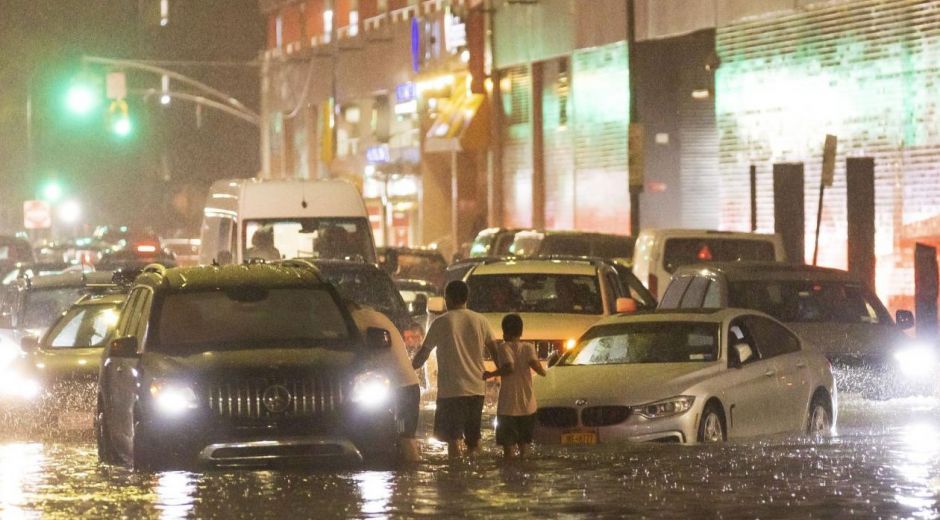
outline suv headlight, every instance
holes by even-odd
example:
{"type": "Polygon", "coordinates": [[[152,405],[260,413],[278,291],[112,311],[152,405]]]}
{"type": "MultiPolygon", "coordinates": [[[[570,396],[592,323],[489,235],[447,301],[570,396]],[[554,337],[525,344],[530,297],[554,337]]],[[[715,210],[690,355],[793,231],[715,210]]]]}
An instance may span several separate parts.
{"type": "Polygon", "coordinates": [[[931,373],[935,367],[937,362],[934,350],[929,345],[912,345],[899,350],[894,353],[894,358],[902,374],[909,377],[920,377],[925,376],[931,373]]]}
{"type": "Polygon", "coordinates": [[[156,406],[160,411],[169,415],[178,415],[188,410],[197,408],[197,398],[193,389],[189,385],[157,379],[151,383],[150,392],[156,406]]]}
{"type": "Polygon", "coordinates": [[[389,379],[381,373],[369,371],[359,375],[355,379],[352,386],[351,401],[366,408],[376,408],[388,402],[391,396],[391,385],[389,379]]]}
{"type": "Polygon", "coordinates": [[[4,374],[0,379],[0,396],[16,397],[28,400],[32,400],[39,396],[42,390],[42,385],[35,379],[20,376],[16,374],[4,374]]]}
{"type": "Polygon", "coordinates": [[[694,396],[677,396],[671,398],[642,405],[632,407],[633,412],[649,419],[656,419],[678,415],[687,412],[693,405],[695,398],[694,396]]]}

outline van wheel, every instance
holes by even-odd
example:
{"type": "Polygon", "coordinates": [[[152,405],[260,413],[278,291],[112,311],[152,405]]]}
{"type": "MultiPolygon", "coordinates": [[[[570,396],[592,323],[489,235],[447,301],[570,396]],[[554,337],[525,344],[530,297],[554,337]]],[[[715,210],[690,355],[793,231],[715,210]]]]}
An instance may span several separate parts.
{"type": "Polygon", "coordinates": [[[707,404],[703,411],[698,430],[698,442],[707,444],[723,442],[727,439],[726,425],[723,412],[717,403],[713,402],[707,404]]]}

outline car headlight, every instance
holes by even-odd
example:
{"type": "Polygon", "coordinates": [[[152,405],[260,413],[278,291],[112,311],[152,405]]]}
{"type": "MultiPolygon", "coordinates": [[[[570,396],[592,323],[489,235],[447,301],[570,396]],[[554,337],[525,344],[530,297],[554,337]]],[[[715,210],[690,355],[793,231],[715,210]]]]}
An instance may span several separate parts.
{"type": "Polygon", "coordinates": [[[178,415],[188,410],[197,408],[197,398],[193,389],[188,385],[160,380],[158,379],[153,381],[150,387],[150,393],[158,410],[169,415],[178,415]]]}
{"type": "Polygon", "coordinates": [[[930,374],[934,369],[937,363],[935,351],[927,345],[914,345],[899,350],[893,355],[902,374],[909,377],[921,377],[930,374]]]}
{"type": "Polygon", "coordinates": [[[42,386],[37,380],[13,374],[7,374],[0,378],[0,396],[19,398],[29,400],[35,399],[42,392],[42,386]]]}
{"type": "Polygon", "coordinates": [[[679,396],[642,405],[632,407],[633,412],[649,419],[656,419],[678,415],[687,412],[693,405],[695,398],[694,396],[679,396]]]}
{"type": "Polygon", "coordinates": [[[366,408],[376,408],[388,402],[391,396],[391,385],[389,379],[381,373],[375,372],[366,372],[356,377],[353,383],[351,397],[351,401],[360,405],[366,408]]]}

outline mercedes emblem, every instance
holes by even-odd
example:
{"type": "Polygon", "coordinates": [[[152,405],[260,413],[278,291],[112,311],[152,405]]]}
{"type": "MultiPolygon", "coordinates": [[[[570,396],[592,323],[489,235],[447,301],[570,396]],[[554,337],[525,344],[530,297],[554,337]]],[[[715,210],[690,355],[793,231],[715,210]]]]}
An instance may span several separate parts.
{"type": "Polygon", "coordinates": [[[577,399],[575,402],[576,406],[583,406],[587,404],[587,400],[583,399],[577,399]]]}
{"type": "Polygon", "coordinates": [[[272,413],[281,413],[286,411],[292,400],[292,396],[290,392],[285,386],[279,385],[271,385],[262,393],[262,401],[266,409],[272,413]]]}

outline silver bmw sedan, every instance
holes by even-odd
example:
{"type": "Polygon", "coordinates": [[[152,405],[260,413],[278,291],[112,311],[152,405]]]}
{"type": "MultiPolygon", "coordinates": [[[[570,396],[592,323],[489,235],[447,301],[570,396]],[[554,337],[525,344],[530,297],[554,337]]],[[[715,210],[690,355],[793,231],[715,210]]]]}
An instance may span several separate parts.
{"type": "Polygon", "coordinates": [[[598,322],[548,370],[548,376],[534,382],[538,406],[535,438],[539,442],[549,444],[590,444],[627,441],[644,442],[711,443],[734,438],[790,432],[821,435],[833,432],[837,416],[837,394],[828,360],[816,351],[805,347],[799,338],[781,323],[761,312],[737,309],[656,312],[615,316],[598,322]]]}

